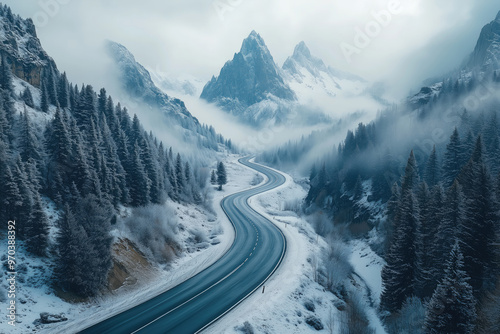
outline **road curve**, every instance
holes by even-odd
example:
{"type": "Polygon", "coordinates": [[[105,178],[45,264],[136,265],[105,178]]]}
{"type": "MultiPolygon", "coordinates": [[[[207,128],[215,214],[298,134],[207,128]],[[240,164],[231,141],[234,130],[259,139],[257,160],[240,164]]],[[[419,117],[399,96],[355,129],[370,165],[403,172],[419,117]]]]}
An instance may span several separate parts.
{"type": "Polygon", "coordinates": [[[286,239],[278,228],[248,205],[248,198],[273,189],[283,184],[286,180],[282,175],[266,167],[250,162],[250,158],[242,158],[239,162],[267,176],[268,181],[263,185],[225,197],[221,202],[222,208],[235,228],[235,239],[230,249],[215,263],[200,273],[171,289],[143,303],[84,330],[80,333],[88,334],[157,333],[180,334],[199,333],[228,312],[261,286],[274,272],[282,262],[286,249],[286,239]]]}

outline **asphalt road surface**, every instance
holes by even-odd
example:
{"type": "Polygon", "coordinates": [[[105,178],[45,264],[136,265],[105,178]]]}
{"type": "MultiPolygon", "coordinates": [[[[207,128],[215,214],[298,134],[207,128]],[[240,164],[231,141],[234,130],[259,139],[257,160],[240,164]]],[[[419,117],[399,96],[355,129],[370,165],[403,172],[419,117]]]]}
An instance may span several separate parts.
{"type": "Polygon", "coordinates": [[[149,333],[188,334],[199,332],[223,316],[252,293],[261,288],[264,283],[274,272],[282,262],[286,249],[286,239],[279,229],[249,206],[247,202],[250,197],[273,189],[283,184],[286,180],[282,175],[268,168],[249,162],[250,157],[238,160],[243,164],[267,176],[268,181],[263,185],[225,197],[220,204],[234,226],[235,232],[235,239],[230,249],[215,263],[203,271],[173,288],[141,304],[101,322],[81,332],[87,334],[149,333]]]}

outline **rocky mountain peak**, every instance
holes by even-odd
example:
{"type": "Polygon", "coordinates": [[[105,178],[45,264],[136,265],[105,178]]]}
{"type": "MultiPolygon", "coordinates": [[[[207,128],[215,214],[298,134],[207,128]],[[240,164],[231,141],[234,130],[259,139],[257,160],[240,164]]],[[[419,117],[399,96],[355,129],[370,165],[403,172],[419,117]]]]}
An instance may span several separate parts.
{"type": "Polygon", "coordinates": [[[302,57],[309,58],[307,59],[311,58],[311,53],[309,49],[304,41],[302,41],[295,47],[294,52],[292,57],[297,59],[302,57]]]}
{"type": "Polygon", "coordinates": [[[43,69],[50,66],[53,70],[57,70],[55,63],[47,54],[43,49],[37,36],[35,27],[31,19],[24,20],[19,15],[14,15],[9,7],[0,5],[0,55],[5,58],[11,64],[13,73],[19,78],[28,82],[34,86],[39,88],[43,69]]]}
{"type": "Polygon", "coordinates": [[[204,87],[201,97],[209,102],[214,102],[227,111],[237,114],[242,114],[249,107],[266,99],[270,96],[280,99],[291,101],[296,99],[295,94],[285,82],[282,76],[282,72],[276,64],[262,37],[257,32],[252,31],[248,37],[243,41],[240,52],[235,54],[233,59],[227,62],[222,68],[218,77],[213,77],[204,87]]]}
{"type": "Polygon", "coordinates": [[[478,69],[482,72],[489,72],[500,69],[500,12],[496,15],[496,19],[483,27],[474,50],[468,62],[468,67],[472,69],[478,69]]]}
{"type": "Polygon", "coordinates": [[[244,55],[250,55],[255,52],[257,52],[263,54],[270,55],[270,53],[264,41],[260,35],[256,32],[252,31],[248,37],[243,41],[240,53],[244,55]]]}

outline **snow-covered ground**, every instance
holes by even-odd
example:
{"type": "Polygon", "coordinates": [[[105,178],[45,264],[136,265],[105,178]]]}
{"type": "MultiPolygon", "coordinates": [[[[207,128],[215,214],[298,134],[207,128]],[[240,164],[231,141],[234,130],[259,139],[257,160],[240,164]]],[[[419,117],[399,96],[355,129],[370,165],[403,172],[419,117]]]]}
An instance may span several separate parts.
{"type": "MultiPolygon", "coordinates": [[[[180,232],[179,239],[183,241],[184,253],[166,266],[152,265],[147,274],[140,276],[136,284],[129,284],[86,303],[69,303],[56,296],[50,285],[51,277],[54,265],[53,260],[36,258],[26,255],[21,243],[18,249],[18,270],[17,293],[18,313],[16,327],[9,326],[6,321],[0,322],[0,333],[27,333],[31,332],[42,333],[75,333],[88,326],[140,303],[178,284],[209,266],[224,254],[231,245],[234,238],[234,230],[221,208],[219,204],[223,196],[249,188],[256,175],[237,162],[239,156],[233,155],[226,158],[225,163],[229,181],[222,191],[213,191],[214,210],[217,216],[216,220],[213,213],[192,205],[169,204],[175,211],[183,228],[180,232]],[[42,312],[53,314],[61,314],[69,320],[59,323],[44,325],[34,324],[42,312]],[[208,242],[202,243],[197,247],[187,241],[193,230],[198,230],[207,237],[208,242]]],[[[119,225],[112,233],[116,240],[132,237],[119,225]]],[[[47,211],[52,218],[51,226],[57,218],[57,213],[49,202],[47,211]]],[[[0,244],[0,254],[6,254],[7,242],[0,244]]],[[[2,279],[1,292],[6,292],[6,280],[2,279]]],[[[0,294],[0,301],[4,302],[8,296],[0,294]]],[[[3,269],[0,273],[0,278],[6,278],[3,269]]]]}
{"type": "MultiPolygon", "coordinates": [[[[68,303],[56,296],[50,286],[51,275],[54,264],[52,260],[32,258],[23,254],[22,245],[18,250],[19,259],[18,268],[25,272],[18,275],[18,322],[14,329],[4,321],[0,324],[0,333],[75,333],[84,328],[142,302],[178,284],[209,266],[224,254],[234,240],[234,230],[224,214],[219,203],[224,196],[255,186],[265,180],[256,177],[256,172],[238,163],[239,156],[233,155],[225,159],[229,182],[222,191],[215,191],[213,200],[216,219],[212,213],[191,205],[172,204],[183,226],[179,239],[183,241],[184,253],[166,266],[151,265],[148,275],[138,276],[138,282],[129,284],[86,303],[68,303]],[[36,324],[42,312],[65,316],[68,321],[47,325],[36,324]],[[194,229],[200,230],[207,238],[203,245],[198,247],[187,242],[190,232],[194,229]]],[[[241,333],[245,325],[256,333],[317,333],[313,325],[324,327],[318,332],[331,333],[340,333],[345,318],[343,309],[346,304],[339,297],[326,290],[314,280],[315,267],[328,246],[324,239],[317,236],[310,224],[294,212],[284,210],[305,198],[306,191],[286,174],[287,182],[278,188],[250,199],[251,205],[280,228],[287,238],[287,252],[284,262],[275,274],[266,282],[264,294],[259,290],[220,320],[203,332],[207,334],[241,333]]],[[[367,306],[365,312],[372,328],[378,333],[385,333],[375,311],[378,304],[381,290],[380,271],[383,264],[382,260],[372,252],[366,242],[357,240],[348,245],[352,251],[349,260],[356,272],[348,285],[350,290],[355,291],[367,306]]],[[[113,234],[117,240],[131,237],[119,223],[113,234]]],[[[57,212],[50,206],[49,211],[53,222],[57,217],[57,212]]],[[[0,251],[5,254],[6,242],[0,245],[0,251]]]]}
{"type": "MultiPolygon", "coordinates": [[[[264,292],[258,291],[217,322],[203,332],[206,334],[252,333],[286,333],[341,333],[343,316],[341,309],[346,304],[332,293],[326,290],[314,280],[314,267],[322,254],[328,246],[324,239],[318,236],[310,224],[292,211],[284,211],[287,207],[305,198],[306,192],[303,187],[295,183],[291,177],[282,173],[286,178],[286,183],[278,188],[252,198],[248,201],[252,207],[279,227],[287,238],[287,252],[283,263],[274,275],[266,282],[264,292]],[[318,330],[312,326],[317,323],[319,319],[322,329],[318,330]]],[[[381,288],[380,273],[382,262],[364,241],[352,242],[352,254],[349,260],[357,272],[353,279],[359,281],[351,286],[364,299],[367,307],[365,312],[376,334],[386,333],[372,306],[377,306],[381,288]]]]}

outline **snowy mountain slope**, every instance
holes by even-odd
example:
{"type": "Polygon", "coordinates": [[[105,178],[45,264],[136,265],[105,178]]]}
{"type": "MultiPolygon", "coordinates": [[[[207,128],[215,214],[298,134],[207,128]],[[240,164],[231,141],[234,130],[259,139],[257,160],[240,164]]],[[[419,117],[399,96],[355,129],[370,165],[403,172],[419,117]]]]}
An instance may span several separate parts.
{"type": "Polygon", "coordinates": [[[489,72],[500,69],[500,11],[499,11],[494,21],[491,22],[483,27],[474,50],[470,57],[468,64],[468,68],[477,69],[482,72],[489,72]]]}
{"type": "Polygon", "coordinates": [[[495,19],[483,27],[479,36],[474,50],[459,69],[449,74],[445,75],[443,80],[439,80],[424,87],[416,94],[408,98],[408,104],[415,109],[417,109],[432,101],[434,97],[447,90],[458,93],[476,80],[490,79],[494,72],[500,70],[500,10],[495,19]]]}
{"type": "Polygon", "coordinates": [[[293,54],[284,63],[282,68],[287,82],[297,95],[299,104],[313,108],[315,107],[332,117],[337,119],[346,115],[341,115],[340,110],[348,109],[349,101],[355,99],[360,109],[369,106],[368,109],[376,109],[386,103],[379,97],[375,96],[372,91],[372,84],[361,78],[355,75],[338,70],[326,65],[321,59],[312,55],[306,44],[302,41],[295,48],[293,54]]]}
{"type": "Polygon", "coordinates": [[[110,56],[114,59],[119,68],[124,89],[134,97],[142,100],[149,105],[156,106],[169,115],[175,116],[179,116],[186,119],[195,126],[199,124],[198,120],[192,116],[185,107],[183,102],[177,99],[168,96],[155,86],[150,74],[142,65],[136,62],[135,58],[126,47],[116,42],[108,41],[107,45],[110,56]]]}
{"type": "Polygon", "coordinates": [[[9,7],[0,5],[0,54],[7,59],[13,68],[13,73],[18,77],[39,88],[43,68],[50,67],[55,70],[56,66],[52,58],[44,51],[36,34],[35,27],[31,19],[24,20],[17,15],[14,15],[9,7]]]}
{"type": "Polygon", "coordinates": [[[163,140],[166,136],[171,141],[177,140],[180,146],[198,148],[204,147],[216,151],[220,149],[218,144],[225,145],[226,143],[223,137],[215,133],[214,129],[200,123],[188,110],[183,101],[168,95],[157,87],[153,81],[150,72],[136,60],[133,54],[124,46],[115,42],[107,41],[108,54],[114,61],[118,70],[123,93],[128,101],[132,112],[140,112],[150,127],[160,134],[163,140]]]}
{"type": "Polygon", "coordinates": [[[168,73],[162,72],[161,70],[148,68],[147,69],[150,74],[152,79],[156,86],[170,95],[183,97],[184,96],[194,96],[198,97],[201,93],[203,89],[205,83],[201,80],[191,75],[182,75],[176,77],[168,73]]]}
{"type": "Polygon", "coordinates": [[[289,84],[299,97],[299,101],[306,102],[319,94],[323,94],[332,97],[336,96],[344,91],[353,94],[358,94],[367,88],[367,83],[363,79],[348,73],[344,73],[327,66],[321,59],[313,56],[306,44],[302,41],[295,47],[293,55],[286,60],[282,67],[287,76],[289,84]]]}
{"type": "Polygon", "coordinates": [[[320,59],[313,56],[304,42],[299,43],[295,48],[293,55],[286,60],[281,69],[276,65],[262,37],[254,31],[244,41],[240,52],[224,65],[218,77],[213,77],[204,87],[201,98],[218,106],[229,113],[238,116],[242,122],[258,127],[284,124],[296,127],[306,124],[310,125],[330,123],[334,120],[364,109],[373,110],[379,109],[383,101],[372,94],[371,84],[357,76],[337,70],[328,66],[320,59]]]}
{"type": "Polygon", "coordinates": [[[235,54],[233,59],[225,64],[218,77],[213,77],[205,86],[201,95],[202,99],[214,103],[229,113],[239,116],[243,120],[255,125],[260,125],[272,120],[277,124],[287,118],[287,112],[291,107],[296,99],[295,94],[284,80],[282,72],[275,62],[262,37],[253,30],[247,39],[243,41],[240,52],[235,54]]]}

